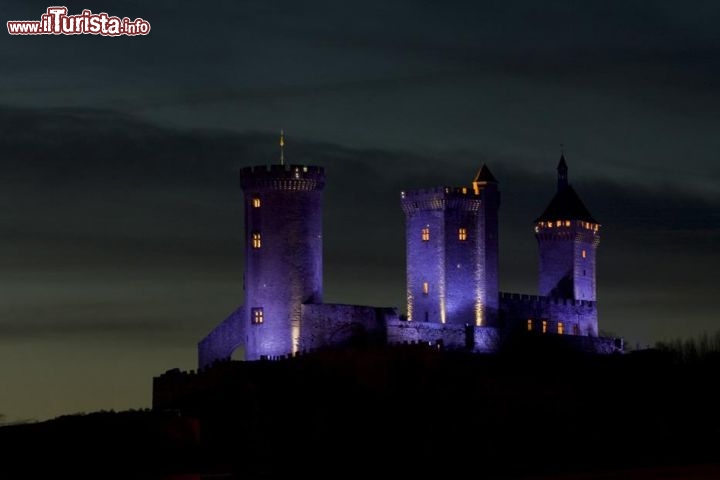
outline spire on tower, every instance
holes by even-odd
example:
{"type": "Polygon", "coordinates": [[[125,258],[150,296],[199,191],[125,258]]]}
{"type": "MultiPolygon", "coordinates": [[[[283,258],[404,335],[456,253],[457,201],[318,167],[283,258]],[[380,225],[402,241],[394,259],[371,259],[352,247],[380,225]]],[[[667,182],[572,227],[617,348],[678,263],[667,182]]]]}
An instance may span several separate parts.
{"type": "Polygon", "coordinates": [[[557,187],[558,193],[568,187],[568,167],[564,155],[564,148],[561,144],[561,155],[559,163],[557,168],[558,176],[558,182],[557,187]]]}
{"type": "Polygon", "coordinates": [[[280,161],[281,165],[284,165],[284,148],[285,144],[284,137],[284,130],[281,129],[280,136],[279,144],[280,146],[280,161]]]}

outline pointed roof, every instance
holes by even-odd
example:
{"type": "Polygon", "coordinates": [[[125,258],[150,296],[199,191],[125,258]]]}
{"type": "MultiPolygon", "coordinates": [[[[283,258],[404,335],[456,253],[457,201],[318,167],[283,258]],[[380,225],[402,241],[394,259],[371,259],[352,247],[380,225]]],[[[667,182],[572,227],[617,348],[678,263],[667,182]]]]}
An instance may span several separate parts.
{"type": "Polygon", "coordinates": [[[592,216],[572,186],[569,185],[564,188],[559,190],[552,199],[544,211],[535,221],[536,223],[542,221],[571,220],[578,220],[593,223],[598,223],[592,216]]]}
{"type": "Polygon", "coordinates": [[[557,169],[559,171],[564,169],[566,172],[568,169],[567,164],[564,155],[564,151],[561,155],[557,169]]]}
{"type": "Polygon", "coordinates": [[[483,165],[475,177],[472,183],[479,182],[498,183],[497,179],[494,176],[490,171],[486,164],[483,165]]]}

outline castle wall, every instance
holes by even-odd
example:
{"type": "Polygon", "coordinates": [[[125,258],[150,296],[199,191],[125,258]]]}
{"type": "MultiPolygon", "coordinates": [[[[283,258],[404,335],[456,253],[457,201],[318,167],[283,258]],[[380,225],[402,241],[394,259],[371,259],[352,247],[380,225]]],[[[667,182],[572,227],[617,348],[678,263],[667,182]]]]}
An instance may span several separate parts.
{"type": "Polygon", "coordinates": [[[566,299],[561,298],[518,294],[502,292],[500,296],[500,306],[502,323],[510,330],[518,331],[527,331],[527,320],[533,320],[533,330],[541,332],[543,320],[547,322],[547,333],[558,333],[558,326],[561,321],[565,335],[597,336],[597,310],[596,303],[591,301],[566,299]]]}
{"type": "Polygon", "coordinates": [[[487,353],[497,351],[500,344],[501,334],[499,330],[493,327],[481,327],[472,325],[446,324],[441,324],[426,322],[395,320],[387,323],[387,341],[391,344],[410,342],[427,342],[433,344],[440,345],[444,348],[455,349],[466,349],[471,351],[487,353]]]}
{"type": "Polygon", "coordinates": [[[234,350],[240,345],[245,343],[244,332],[244,328],[246,316],[245,308],[241,305],[205,337],[198,343],[198,353],[199,367],[203,368],[218,360],[230,359],[234,350]]]}
{"type": "Polygon", "coordinates": [[[301,341],[300,346],[302,351],[314,349],[325,346],[335,346],[358,343],[386,343],[386,323],[398,319],[397,309],[391,308],[336,304],[302,304],[301,309],[302,320],[301,341]]]}

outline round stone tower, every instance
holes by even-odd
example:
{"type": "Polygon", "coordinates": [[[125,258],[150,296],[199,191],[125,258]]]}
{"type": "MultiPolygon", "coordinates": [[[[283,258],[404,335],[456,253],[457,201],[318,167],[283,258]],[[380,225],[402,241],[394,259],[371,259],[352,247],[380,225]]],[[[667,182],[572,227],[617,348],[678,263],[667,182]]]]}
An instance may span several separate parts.
{"type": "Polygon", "coordinates": [[[271,165],[242,168],[240,172],[240,180],[245,202],[245,267],[244,278],[245,300],[245,360],[255,360],[265,356],[285,355],[297,352],[302,327],[301,308],[302,303],[322,303],[322,193],[326,177],[322,167],[295,165],[271,165]]]}
{"type": "Polygon", "coordinates": [[[535,234],[539,247],[539,293],[543,296],[581,300],[596,301],[596,252],[600,239],[600,225],[592,216],[568,181],[568,168],[563,154],[557,167],[558,175],[557,192],[544,212],[535,221],[535,234]]]}

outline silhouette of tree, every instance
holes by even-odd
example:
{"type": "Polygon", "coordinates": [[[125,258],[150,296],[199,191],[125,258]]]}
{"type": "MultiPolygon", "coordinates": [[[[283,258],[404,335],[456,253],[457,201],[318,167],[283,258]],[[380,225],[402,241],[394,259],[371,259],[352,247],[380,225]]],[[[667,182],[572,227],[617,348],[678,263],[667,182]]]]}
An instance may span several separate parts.
{"type": "Polygon", "coordinates": [[[702,333],[699,337],[686,339],[676,339],[665,342],[658,342],[655,347],[660,350],[672,353],[685,362],[692,362],[712,356],[716,356],[720,354],[720,330],[711,335],[706,332],[702,333]]]}

